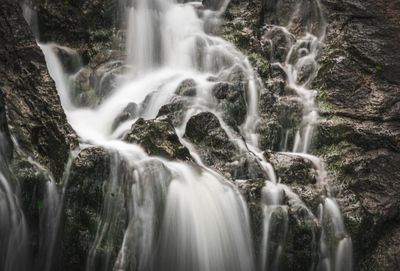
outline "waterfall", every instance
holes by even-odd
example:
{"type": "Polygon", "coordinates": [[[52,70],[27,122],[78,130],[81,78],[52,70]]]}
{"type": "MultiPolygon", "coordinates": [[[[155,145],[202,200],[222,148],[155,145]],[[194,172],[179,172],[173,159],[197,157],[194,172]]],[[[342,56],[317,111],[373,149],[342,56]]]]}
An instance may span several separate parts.
{"type": "Polygon", "coordinates": [[[0,218],[0,269],[6,271],[11,271],[18,270],[25,271],[29,270],[30,262],[29,239],[28,230],[24,214],[21,208],[18,193],[18,184],[13,178],[8,166],[6,151],[8,141],[2,131],[0,133],[0,218]]]}
{"type": "MultiPolygon", "coordinates": [[[[116,89],[100,104],[94,108],[83,108],[71,102],[71,90],[64,92],[69,86],[69,78],[61,70],[53,44],[41,45],[51,74],[55,80],[68,120],[83,141],[95,145],[100,145],[113,153],[110,179],[105,186],[105,197],[98,229],[87,259],[86,270],[211,270],[250,270],[255,270],[253,246],[246,203],[236,187],[219,173],[204,166],[198,155],[198,165],[170,161],[157,157],[149,157],[138,145],[126,143],[120,139],[140,117],[147,119],[155,118],[161,106],[169,102],[179,85],[188,78],[196,82],[196,96],[190,99],[192,105],[184,121],[175,127],[183,145],[190,145],[183,138],[184,128],[188,119],[199,112],[209,111],[215,113],[227,133],[232,136],[233,132],[224,122],[222,114],[210,92],[217,83],[207,80],[211,76],[225,78],[235,68],[248,75],[248,84],[255,85],[253,72],[246,57],[230,44],[222,39],[208,34],[204,30],[204,23],[192,3],[181,4],[171,1],[140,0],[131,2],[127,15],[127,54],[126,63],[129,68],[120,87],[116,89]],[[138,115],[116,127],[112,127],[116,118],[128,103],[135,103],[142,109],[138,115]]],[[[218,16],[217,11],[207,17],[218,16]]],[[[196,157],[196,149],[191,152],[196,157]]]]}
{"type": "MultiPolygon", "coordinates": [[[[282,34],[288,43],[288,49],[283,62],[278,61],[272,64],[285,71],[288,88],[294,91],[299,98],[303,107],[303,118],[295,134],[292,152],[286,152],[289,131],[287,130],[283,153],[293,156],[299,156],[311,161],[316,169],[318,177],[317,184],[321,189],[323,199],[320,204],[318,216],[322,231],[319,243],[319,258],[318,263],[314,263],[310,270],[326,271],[333,270],[341,270],[352,271],[352,242],[345,229],[343,219],[339,207],[330,191],[329,183],[327,181],[327,173],[320,158],[309,154],[312,139],[319,117],[316,102],[316,91],[310,88],[312,82],[318,71],[318,64],[317,60],[325,37],[325,31],[326,25],[319,0],[313,1],[300,1],[293,12],[287,26],[270,25],[264,36],[269,43],[274,46],[272,38],[275,30],[282,34]],[[315,14],[311,17],[302,19],[299,21],[315,19],[315,21],[302,22],[299,27],[297,24],[301,13],[315,14]],[[297,34],[291,29],[298,31],[298,28],[303,28],[305,32],[297,34]]],[[[268,200],[263,199],[264,209],[264,234],[261,270],[280,270],[279,264],[277,265],[279,254],[272,259],[269,259],[269,241],[271,218],[271,213],[280,201],[276,199],[281,191],[267,181],[263,194],[268,200]]]]}
{"type": "MultiPolygon", "coordinates": [[[[82,143],[101,146],[112,152],[111,176],[104,186],[104,200],[95,239],[88,254],[86,270],[131,270],[226,271],[279,270],[285,250],[285,244],[289,225],[288,207],[284,202],[288,200],[305,209],[310,216],[314,216],[296,194],[279,181],[271,164],[267,161],[258,145],[257,127],[260,119],[258,107],[261,83],[246,57],[231,44],[211,33],[229,1],[216,1],[213,10],[199,10],[199,3],[178,3],[172,0],[131,0],[126,11],[126,60],[127,72],[122,76],[118,86],[98,104],[92,107],[84,107],[74,102],[70,81],[75,79],[66,75],[54,50],[55,44],[41,45],[51,74],[56,83],[61,100],[69,122],[78,134],[82,143]],[[222,129],[239,152],[256,159],[268,179],[262,191],[262,209],[264,220],[260,259],[255,259],[248,210],[245,202],[235,185],[220,173],[206,166],[199,152],[185,136],[186,127],[190,118],[202,112],[211,112],[216,116],[222,129]],[[170,102],[179,86],[188,78],[194,82],[196,93],[190,97],[183,98],[190,106],[179,123],[174,123],[174,128],[181,144],[188,148],[195,163],[172,161],[146,154],[140,145],[127,143],[121,139],[140,118],[148,120],[156,118],[160,108],[170,102]],[[211,92],[218,83],[230,84],[235,73],[242,75],[240,89],[245,93],[246,115],[243,122],[235,129],[228,125],[224,111],[218,104],[211,92]],[[115,124],[116,117],[131,103],[140,108],[131,118],[115,124]],[[275,236],[275,245],[271,245],[271,238],[275,236]]],[[[318,116],[314,91],[308,88],[319,67],[316,61],[324,35],[324,30],[298,37],[290,32],[291,23],[286,27],[273,25],[296,42],[288,44],[289,50],[284,61],[275,64],[283,69],[287,76],[287,84],[301,99],[304,109],[303,120],[296,133],[292,155],[300,155],[312,161],[316,158],[308,153],[318,116]],[[304,76],[304,69],[312,71],[304,76]]],[[[322,231],[320,242],[320,262],[310,266],[310,270],[351,270],[351,241],[346,232],[339,209],[331,194],[327,194],[321,206],[319,215],[322,231]]],[[[321,185],[328,186],[323,177],[324,171],[319,159],[315,164],[320,173],[321,185]]],[[[318,11],[320,11],[319,2],[315,1],[318,11]]]]}

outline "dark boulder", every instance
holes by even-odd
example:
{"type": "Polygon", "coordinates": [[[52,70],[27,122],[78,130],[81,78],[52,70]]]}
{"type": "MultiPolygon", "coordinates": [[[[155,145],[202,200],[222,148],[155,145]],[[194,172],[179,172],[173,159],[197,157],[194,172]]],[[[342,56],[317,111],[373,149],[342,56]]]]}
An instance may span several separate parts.
{"type": "Polygon", "coordinates": [[[151,120],[139,119],[132,127],[131,131],[127,134],[126,139],[129,142],[139,144],[150,155],[159,156],[170,159],[178,159],[187,161],[191,160],[190,154],[187,148],[182,145],[176,132],[174,127],[169,119],[166,116],[151,120]]]}
{"type": "Polygon", "coordinates": [[[222,128],[218,119],[215,115],[209,112],[203,112],[190,118],[186,126],[184,137],[194,144],[204,163],[209,166],[219,168],[223,166],[228,162],[233,162],[234,160],[236,147],[231,142],[223,128],[222,128]]]}

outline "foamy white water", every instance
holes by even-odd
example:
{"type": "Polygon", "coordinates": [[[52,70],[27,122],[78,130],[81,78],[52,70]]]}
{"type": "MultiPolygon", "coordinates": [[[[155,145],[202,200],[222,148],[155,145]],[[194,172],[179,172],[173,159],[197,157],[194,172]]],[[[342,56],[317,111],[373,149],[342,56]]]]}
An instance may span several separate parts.
{"type": "MultiPolygon", "coordinates": [[[[206,80],[211,76],[218,77],[238,65],[248,75],[249,85],[255,85],[253,72],[246,58],[229,43],[221,39],[207,34],[204,30],[204,19],[199,16],[192,3],[178,4],[173,1],[139,0],[132,2],[127,12],[127,64],[129,69],[120,88],[114,89],[108,97],[95,108],[81,108],[73,104],[70,90],[65,91],[69,84],[51,45],[42,45],[51,74],[56,82],[68,120],[83,141],[102,146],[114,153],[111,178],[107,184],[101,219],[87,262],[86,270],[194,270],[202,271],[255,270],[253,247],[246,204],[235,186],[216,172],[206,168],[193,148],[192,153],[199,166],[150,157],[138,146],[118,140],[138,118],[154,119],[162,106],[170,101],[181,82],[189,78],[196,82],[196,96],[191,99],[192,109],[184,120],[176,129],[184,144],[190,148],[190,142],[184,142],[183,138],[185,123],[192,115],[205,111],[211,111],[217,116],[227,133],[233,138],[233,133],[223,120],[221,112],[210,92],[216,83],[206,80]],[[142,109],[136,117],[113,128],[114,120],[129,103],[135,103],[142,109]],[[116,239],[117,226],[116,222],[123,201],[127,203],[127,224],[121,244],[116,239]],[[113,247],[119,248],[118,257],[113,260],[113,247]]],[[[253,108],[256,101],[254,86],[252,92],[253,108]]],[[[210,11],[208,18],[219,15],[210,11]]]]}
{"type": "MultiPolygon", "coordinates": [[[[98,105],[93,108],[83,108],[74,104],[69,81],[53,49],[54,45],[41,45],[51,74],[56,83],[68,120],[80,137],[82,142],[105,147],[113,153],[111,178],[106,185],[101,220],[87,260],[86,270],[156,270],[201,271],[256,270],[256,265],[262,270],[279,270],[288,229],[288,209],[284,202],[288,200],[309,210],[287,186],[280,184],[272,166],[265,158],[258,146],[258,135],[256,131],[259,119],[258,101],[260,83],[247,58],[227,41],[209,34],[204,30],[212,27],[226,7],[229,1],[220,1],[217,11],[198,11],[199,3],[177,3],[172,0],[132,0],[126,9],[127,23],[126,65],[128,70],[119,85],[98,105]],[[194,115],[202,112],[211,112],[216,115],[223,129],[239,151],[255,156],[268,178],[262,193],[262,207],[264,215],[264,232],[258,265],[255,260],[246,204],[235,186],[216,172],[206,167],[193,144],[183,137],[187,121],[194,115]],[[160,108],[171,101],[179,85],[188,78],[195,82],[196,96],[187,98],[190,108],[175,130],[182,143],[188,148],[197,166],[148,156],[141,147],[121,140],[138,118],[154,119],[160,108]],[[246,118],[239,128],[243,141],[232,128],[224,122],[224,114],[211,93],[214,85],[220,82],[230,83],[230,75],[237,70],[244,74],[247,108],[246,118]],[[273,215],[278,213],[282,216],[282,237],[272,251],[270,244],[273,215]],[[115,119],[132,102],[142,109],[132,118],[121,123],[114,127],[115,119]],[[126,224],[120,242],[118,236],[121,215],[126,224]],[[119,254],[114,258],[115,247],[119,254]]],[[[288,35],[288,41],[295,39],[294,43],[288,43],[288,52],[284,63],[277,63],[287,74],[287,84],[299,96],[304,108],[303,120],[298,129],[294,140],[293,155],[300,153],[319,167],[321,184],[326,186],[320,159],[308,155],[318,117],[314,91],[308,88],[318,68],[317,59],[324,31],[297,38],[289,32],[290,27],[275,26],[288,35]],[[310,74],[302,74],[304,68],[311,69],[310,74]]],[[[346,234],[339,209],[330,194],[321,205],[320,220],[323,226],[324,233],[320,241],[320,256],[319,270],[351,270],[351,240],[346,234]],[[330,243],[325,225],[333,219],[333,230],[344,237],[336,244],[330,243]],[[326,253],[326,246],[331,253],[326,253]]],[[[320,11],[319,1],[315,1],[317,10],[320,11]]]]}

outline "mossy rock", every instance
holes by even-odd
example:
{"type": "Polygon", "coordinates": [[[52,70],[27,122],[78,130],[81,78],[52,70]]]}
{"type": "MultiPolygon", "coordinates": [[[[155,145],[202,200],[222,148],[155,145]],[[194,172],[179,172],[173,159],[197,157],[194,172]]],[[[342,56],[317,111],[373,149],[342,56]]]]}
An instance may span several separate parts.
{"type": "Polygon", "coordinates": [[[159,156],[170,159],[176,159],[188,161],[192,159],[188,149],[182,145],[171,122],[165,115],[156,119],[150,120],[139,119],[132,127],[131,131],[127,135],[125,139],[126,141],[140,145],[150,155],[159,156]]]}

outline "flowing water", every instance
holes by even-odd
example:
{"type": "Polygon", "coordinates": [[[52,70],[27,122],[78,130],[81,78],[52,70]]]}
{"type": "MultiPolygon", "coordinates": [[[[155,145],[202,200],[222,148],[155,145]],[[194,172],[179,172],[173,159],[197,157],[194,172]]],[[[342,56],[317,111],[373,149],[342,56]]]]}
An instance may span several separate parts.
{"type": "MultiPolygon", "coordinates": [[[[41,45],[51,75],[55,82],[69,122],[85,144],[102,146],[112,153],[111,175],[104,187],[104,202],[96,235],[87,259],[86,270],[130,270],[225,271],[279,270],[284,253],[289,217],[285,197],[303,207],[314,216],[294,193],[278,179],[271,164],[266,160],[258,146],[257,126],[259,119],[258,101],[261,85],[247,58],[230,43],[212,34],[212,30],[216,28],[229,1],[215,1],[215,10],[202,10],[198,2],[179,3],[173,0],[130,0],[120,4],[126,8],[126,58],[124,62],[126,72],[120,75],[117,86],[94,107],[84,107],[75,101],[73,87],[73,78],[66,75],[54,49],[54,44],[41,45]],[[268,179],[262,193],[264,221],[260,259],[255,259],[247,205],[236,187],[219,173],[205,166],[196,148],[184,136],[187,122],[192,116],[205,111],[213,113],[238,151],[257,158],[268,179]],[[139,118],[154,119],[161,107],[172,100],[178,87],[187,79],[195,81],[196,95],[185,98],[191,107],[174,125],[181,143],[189,149],[195,163],[185,163],[147,155],[140,145],[126,143],[122,139],[139,118]],[[247,113],[243,124],[236,130],[226,123],[226,114],[213,97],[212,90],[219,83],[231,83],[236,73],[241,74],[242,90],[246,93],[247,113]],[[116,119],[130,103],[141,109],[130,119],[116,123],[116,119]],[[270,241],[277,227],[280,231],[278,244],[271,246],[270,241]],[[273,217],[279,213],[281,218],[278,228],[273,217]]],[[[285,26],[270,26],[267,38],[277,29],[287,36],[289,50],[284,61],[275,63],[287,74],[287,85],[299,96],[304,108],[304,117],[295,134],[292,155],[299,155],[313,162],[318,172],[320,186],[328,187],[322,162],[316,157],[308,154],[313,133],[318,117],[314,91],[309,86],[318,69],[317,58],[324,36],[323,27],[309,27],[302,35],[290,33],[292,22],[285,26]]],[[[346,233],[338,205],[330,193],[326,193],[318,214],[322,230],[319,246],[319,261],[310,266],[310,270],[351,270],[351,240],[346,233]]],[[[6,175],[6,164],[0,159],[0,201],[0,214],[10,219],[0,222],[0,247],[2,251],[25,250],[27,228],[11,180],[6,175]]],[[[51,270],[53,253],[56,248],[63,197],[63,190],[58,189],[53,181],[48,181],[42,225],[49,236],[42,241],[42,270],[51,270]]],[[[23,270],[12,266],[19,263],[12,254],[0,258],[0,267],[5,266],[5,270],[23,270]]],[[[320,12],[319,1],[313,1],[313,13],[320,12]]],[[[303,6],[299,5],[293,14],[294,19],[303,6]]],[[[67,173],[63,181],[65,186],[69,177],[67,173]]],[[[321,13],[316,18],[323,20],[321,13]]]]}
{"type": "Polygon", "coordinates": [[[18,193],[18,184],[14,179],[9,169],[9,166],[6,158],[7,156],[8,141],[2,131],[0,133],[0,218],[0,269],[6,271],[22,270],[23,271],[28,270],[30,257],[29,252],[29,241],[28,230],[24,215],[20,203],[18,193]]]}
{"type": "MultiPolygon", "coordinates": [[[[253,247],[246,204],[235,186],[219,174],[205,167],[194,149],[183,138],[186,122],[182,122],[176,128],[183,144],[187,145],[198,162],[198,166],[148,156],[139,146],[119,140],[139,117],[147,119],[155,118],[161,106],[170,101],[179,85],[186,79],[195,80],[197,95],[190,99],[192,109],[187,112],[185,120],[200,112],[212,110],[223,123],[222,115],[210,92],[216,82],[208,81],[210,77],[223,77],[235,68],[245,72],[253,85],[255,79],[247,59],[228,42],[204,32],[205,21],[199,17],[193,3],[178,4],[173,1],[158,0],[140,0],[131,2],[127,13],[126,62],[129,71],[121,77],[121,86],[113,91],[101,104],[94,108],[84,108],[71,104],[70,87],[62,71],[62,67],[53,49],[54,45],[42,45],[50,72],[56,83],[69,121],[84,142],[103,146],[114,153],[111,178],[107,186],[101,219],[93,245],[89,253],[86,269],[91,270],[231,270],[255,270],[253,247]],[[114,128],[114,120],[129,103],[135,103],[142,108],[140,114],[114,128]],[[121,239],[117,235],[119,225],[115,221],[122,217],[127,222],[121,239]],[[123,205],[127,206],[127,215],[119,212],[123,205]],[[116,260],[114,256],[114,247],[119,247],[116,260]]],[[[204,17],[214,19],[218,12],[206,11],[204,17]]],[[[227,125],[223,125],[229,134],[233,133],[227,125]]]]}
{"type": "MultiPolygon", "coordinates": [[[[278,61],[272,64],[283,70],[286,75],[286,85],[298,96],[303,107],[303,118],[295,133],[292,152],[282,152],[288,155],[302,157],[312,162],[317,172],[317,184],[322,192],[323,201],[320,203],[318,217],[322,230],[319,243],[319,253],[318,262],[313,264],[313,268],[320,271],[327,271],[331,270],[340,271],[352,271],[352,242],[345,229],[342,216],[338,206],[330,191],[328,180],[328,174],[324,168],[323,163],[318,157],[309,154],[313,134],[318,121],[318,109],[315,101],[317,92],[309,87],[318,72],[318,58],[325,36],[326,23],[323,16],[320,1],[315,1],[308,1],[309,9],[304,9],[304,2],[300,1],[294,10],[286,26],[268,25],[268,29],[263,36],[273,49],[277,47],[274,43],[274,35],[282,35],[287,42],[283,63],[278,61]],[[308,16],[300,19],[306,22],[298,26],[299,14],[308,14],[313,14],[313,22],[308,16]],[[304,30],[297,34],[299,28],[304,30]]],[[[280,201],[276,200],[269,202],[264,200],[265,209],[264,230],[263,270],[268,266],[267,270],[279,270],[279,265],[275,265],[279,260],[280,253],[272,259],[268,259],[268,238],[264,237],[274,233],[269,232],[271,212],[275,210],[280,201]]],[[[268,182],[264,189],[264,198],[279,198],[282,191],[275,186],[268,182]]],[[[283,151],[286,151],[289,131],[287,131],[283,151]]],[[[271,48],[271,59],[274,60],[274,52],[271,48]]]]}

